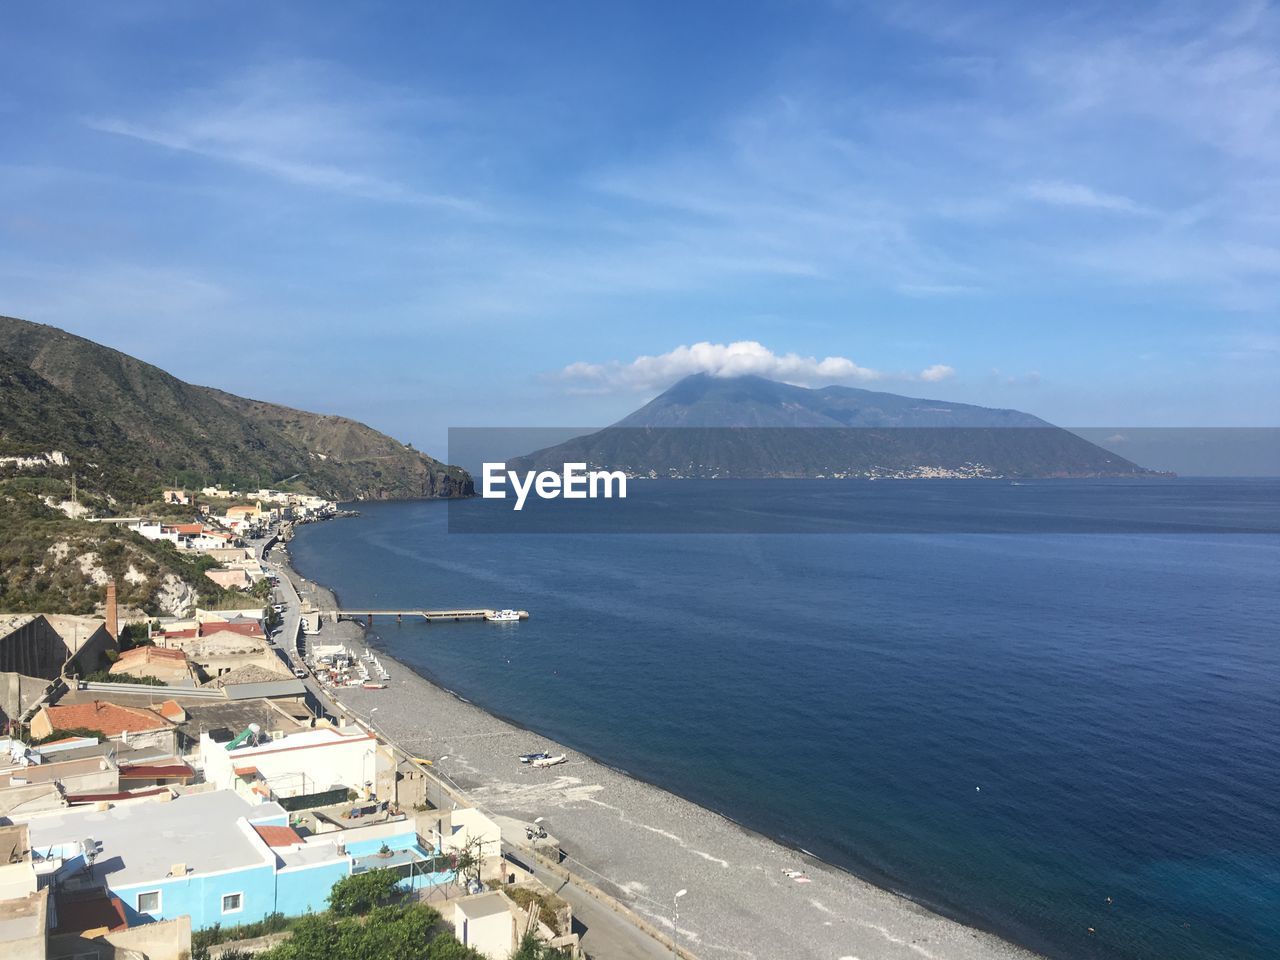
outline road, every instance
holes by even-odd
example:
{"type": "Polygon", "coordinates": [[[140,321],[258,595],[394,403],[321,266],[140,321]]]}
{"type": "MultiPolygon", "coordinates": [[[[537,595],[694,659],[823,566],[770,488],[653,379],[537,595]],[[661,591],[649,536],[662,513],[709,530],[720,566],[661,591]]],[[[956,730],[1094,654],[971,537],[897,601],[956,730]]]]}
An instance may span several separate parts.
{"type": "Polygon", "coordinates": [[[291,670],[302,670],[308,672],[303,681],[314,701],[313,706],[318,705],[324,713],[334,719],[343,713],[306,668],[298,649],[297,642],[300,634],[301,608],[301,599],[290,571],[263,550],[269,538],[249,541],[262,563],[280,580],[274,592],[278,598],[277,602],[283,603],[282,624],[276,636],[276,649],[284,658],[291,670]]]}
{"type": "Polygon", "coordinates": [[[575,928],[580,933],[582,949],[594,960],[657,960],[671,957],[670,951],[618,914],[572,883],[542,873],[538,875],[541,881],[572,906],[575,928]]]}

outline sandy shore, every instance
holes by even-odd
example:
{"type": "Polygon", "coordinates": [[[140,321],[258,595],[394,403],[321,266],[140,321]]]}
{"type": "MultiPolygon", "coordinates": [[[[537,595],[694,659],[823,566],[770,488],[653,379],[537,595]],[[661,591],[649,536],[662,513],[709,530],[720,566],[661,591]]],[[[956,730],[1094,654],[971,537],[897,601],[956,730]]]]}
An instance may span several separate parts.
{"type": "MultiPolygon", "coordinates": [[[[699,806],[591,760],[566,747],[501,720],[428,681],[379,651],[378,656],[393,677],[386,690],[343,689],[338,698],[344,707],[374,723],[387,736],[417,755],[442,759],[437,766],[487,812],[531,822],[539,816],[571,860],[565,864],[668,932],[672,931],[672,894],[681,887],[689,892],[680,902],[679,941],[705,960],[723,957],[794,960],[996,960],[1037,956],[1003,940],[939,916],[906,899],[780,845],[699,806]],[[568,754],[568,763],[541,771],[518,763],[517,755],[538,750],[568,754]],[[802,870],[809,882],[797,882],[782,871],[802,870]]],[[[363,650],[364,630],[355,623],[325,626],[323,642],[340,640],[363,650]]],[[[323,608],[337,606],[320,597],[323,608]]]]}

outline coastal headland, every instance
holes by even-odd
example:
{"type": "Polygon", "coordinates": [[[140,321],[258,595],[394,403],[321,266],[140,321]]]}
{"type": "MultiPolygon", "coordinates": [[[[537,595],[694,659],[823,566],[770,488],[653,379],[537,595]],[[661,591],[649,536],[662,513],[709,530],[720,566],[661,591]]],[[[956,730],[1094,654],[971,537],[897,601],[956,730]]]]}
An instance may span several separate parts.
{"type": "MultiPolygon", "coordinates": [[[[325,627],[324,642],[343,641],[358,651],[368,641],[392,676],[386,689],[344,688],[333,692],[338,703],[409,754],[433,760],[433,771],[489,814],[529,824],[538,818],[564,851],[564,866],[611,896],[670,937],[675,928],[672,895],[681,888],[689,892],[679,902],[678,942],[702,960],[733,957],[751,960],[1033,960],[1037,955],[993,935],[967,926],[745,828],[720,815],[491,714],[412,671],[377,649],[377,634],[366,635],[364,625],[345,621],[325,627]],[[543,770],[519,763],[518,756],[537,751],[568,755],[566,763],[543,770]]],[[[330,590],[306,582],[306,598],[322,609],[340,608],[330,590]]]]}

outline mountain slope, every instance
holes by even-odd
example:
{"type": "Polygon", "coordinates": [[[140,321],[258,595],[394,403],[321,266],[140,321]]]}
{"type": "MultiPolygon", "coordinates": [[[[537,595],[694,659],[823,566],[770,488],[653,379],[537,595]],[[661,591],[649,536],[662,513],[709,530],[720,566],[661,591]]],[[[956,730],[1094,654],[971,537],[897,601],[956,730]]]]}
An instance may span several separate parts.
{"type": "Polygon", "coordinates": [[[138,499],[118,473],[128,463],[135,481],[154,491],[177,480],[189,485],[219,482],[249,487],[289,484],[332,499],[446,497],[470,494],[471,480],[464,470],[442,464],[358,422],[242,398],[210,388],[188,384],[151,365],[119,352],[52,327],[0,316],[0,445],[9,448],[61,449],[78,464],[108,463],[104,492],[123,499],[138,499]]]}
{"type": "Polygon", "coordinates": [[[566,462],[586,462],[590,468],[621,470],[633,476],[699,478],[730,477],[1045,477],[1130,476],[1150,473],[1135,464],[1027,413],[839,387],[812,390],[753,377],[717,378],[699,374],[686,378],[612,427],[530,454],[511,463],[514,469],[558,469],[566,462]]]}
{"type": "Polygon", "coordinates": [[[810,389],[752,376],[725,378],[696,373],[683,379],[643,407],[619,421],[615,427],[903,427],[1050,427],[1047,422],[1023,412],[942,401],[906,397],[888,393],[838,386],[810,389]]]}

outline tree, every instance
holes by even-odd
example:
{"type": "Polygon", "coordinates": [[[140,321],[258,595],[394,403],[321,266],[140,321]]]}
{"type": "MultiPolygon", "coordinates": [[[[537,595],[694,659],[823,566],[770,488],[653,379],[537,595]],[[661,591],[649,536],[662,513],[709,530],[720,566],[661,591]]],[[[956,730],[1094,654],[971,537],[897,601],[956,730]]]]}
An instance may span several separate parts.
{"type": "Polygon", "coordinates": [[[329,895],[328,902],[334,914],[347,917],[361,915],[386,904],[401,895],[396,886],[400,878],[391,869],[375,869],[367,872],[346,877],[335,883],[329,895]]]}
{"type": "Polygon", "coordinates": [[[335,917],[332,913],[305,917],[295,923],[290,939],[258,955],[257,960],[382,960],[485,960],[479,953],[462,945],[451,933],[443,929],[441,915],[430,907],[418,904],[379,907],[370,911],[367,917],[335,917]]]}
{"type": "Polygon", "coordinates": [[[428,945],[427,960],[481,960],[481,955],[471,948],[464,945],[452,934],[446,931],[438,934],[428,945]]]}

